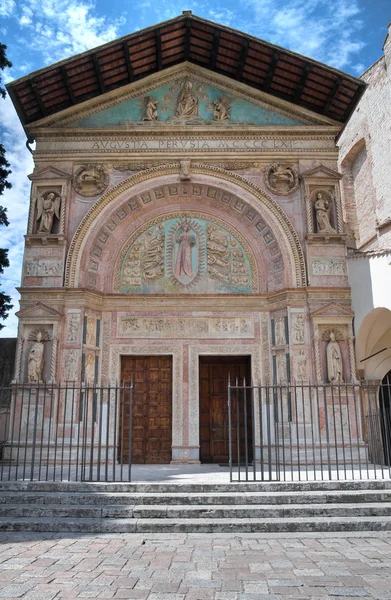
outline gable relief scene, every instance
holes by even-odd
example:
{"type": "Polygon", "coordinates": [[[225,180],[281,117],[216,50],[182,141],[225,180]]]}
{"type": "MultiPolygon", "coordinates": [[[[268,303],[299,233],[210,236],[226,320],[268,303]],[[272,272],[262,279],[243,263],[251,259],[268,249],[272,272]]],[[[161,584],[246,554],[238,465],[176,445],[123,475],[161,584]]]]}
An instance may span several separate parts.
{"type": "MultiPolygon", "coordinates": [[[[327,400],[337,385],[356,380],[350,290],[347,278],[346,243],[335,140],[353,106],[350,102],[341,113],[340,102],[322,91],[314,102],[305,82],[312,77],[312,67],[305,57],[302,76],[285,71],[292,85],[282,93],[269,65],[270,84],[261,83],[261,66],[234,65],[234,76],[191,60],[169,65],[167,55],[152,59],[163,68],[142,72],[134,64],[134,77],[128,78],[133,52],[119,69],[125,80],[101,83],[114,70],[108,68],[128,46],[122,42],[116,55],[111,44],[106,46],[107,70],[100,65],[101,81],[86,82],[86,95],[73,105],[61,90],[73,85],[71,76],[62,81],[71,59],[66,59],[59,77],[63,86],[44,115],[32,98],[24,128],[36,141],[28,229],[23,265],[16,382],[25,384],[75,381],[77,385],[109,385],[132,379],[141,387],[135,392],[138,423],[155,423],[148,430],[141,424],[137,459],[146,462],[153,456],[158,462],[228,462],[226,431],[222,426],[220,450],[215,450],[213,418],[225,418],[228,374],[264,385],[303,383],[325,385],[327,400]],[[156,426],[157,436],[164,430],[164,453],[146,451],[150,431],[156,426]]],[[[309,399],[298,424],[293,405],[284,404],[284,423],[273,422],[278,412],[262,406],[277,431],[304,432],[311,405],[309,399]]],[[[99,427],[101,414],[110,415],[108,437],[115,428],[129,436],[130,406],[128,398],[121,414],[106,407],[95,417],[99,427]]],[[[36,74],[26,75],[13,90],[22,105],[19,89],[30,98],[36,74]]],[[[329,84],[337,97],[336,84],[352,87],[342,98],[356,98],[357,80],[349,76],[343,83],[329,84]]],[[[68,434],[80,427],[60,405],[59,415],[68,434]]],[[[320,64],[318,77],[335,80],[334,70],[320,64]]],[[[92,404],[74,410],[76,415],[95,410],[92,404]]],[[[49,67],[44,70],[48,86],[55,84],[49,67]]],[[[112,464],[119,461],[116,447],[110,446],[112,464]]],[[[251,53],[256,40],[243,35],[251,53]]],[[[93,51],[91,63],[99,66],[100,54],[93,51]]],[[[39,87],[43,103],[52,92],[39,87]]],[[[135,33],[131,39],[136,47],[143,33],[135,33]]],[[[230,30],[210,23],[220,34],[230,30]]],[[[259,439],[255,452],[262,452],[259,439]]]]}

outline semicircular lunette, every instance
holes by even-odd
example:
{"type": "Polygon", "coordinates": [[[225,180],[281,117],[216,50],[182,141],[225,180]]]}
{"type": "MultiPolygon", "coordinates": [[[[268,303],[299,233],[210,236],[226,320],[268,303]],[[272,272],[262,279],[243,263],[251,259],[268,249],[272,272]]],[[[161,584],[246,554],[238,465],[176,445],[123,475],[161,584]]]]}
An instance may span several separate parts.
{"type": "Polygon", "coordinates": [[[120,269],[114,285],[114,290],[125,294],[140,293],[253,293],[254,262],[244,241],[239,239],[221,224],[200,214],[184,214],[168,215],[149,224],[142,232],[138,231],[130,238],[120,255],[120,269]]]}

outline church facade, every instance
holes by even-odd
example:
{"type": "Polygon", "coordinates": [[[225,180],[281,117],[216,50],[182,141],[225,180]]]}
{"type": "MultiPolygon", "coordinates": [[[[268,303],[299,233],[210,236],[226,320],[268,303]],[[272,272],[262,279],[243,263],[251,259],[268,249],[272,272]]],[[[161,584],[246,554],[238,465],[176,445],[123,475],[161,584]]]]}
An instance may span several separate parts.
{"type": "MultiPolygon", "coordinates": [[[[357,381],[351,301],[346,262],[349,213],[341,199],[336,138],[365,88],[361,81],[310,60],[186,13],[175,19],[39,71],[9,85],[9,90],[30,141],[35,141],[29,218],[23,266],[15,381],[19,383],[83,382],[106,386],[132,379],[136,393],[139,445],[134,448],[138,462],[219,462],[225,458],[213,442],[214,421],[221,413],[229,379],[252,381],[255,385],[324,384],[331,395],[333,385],[357,381]],[[151,429],[159,430],[155,443],[148,443],[151,429]]],[[[305,414],[289,416],[305,428],[305,414]]],[[[42,410],[37,420],[51,418],[42,410]]]]}

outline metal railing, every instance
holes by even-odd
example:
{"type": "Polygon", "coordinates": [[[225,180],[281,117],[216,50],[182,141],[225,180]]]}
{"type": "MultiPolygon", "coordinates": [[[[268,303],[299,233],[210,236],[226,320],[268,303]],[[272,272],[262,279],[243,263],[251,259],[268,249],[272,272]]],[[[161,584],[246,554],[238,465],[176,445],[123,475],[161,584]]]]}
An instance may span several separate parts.
{"type": "Polygon", "coordinates": [[[133,383],[114,386],[80,385],[72,384],[54,385],[41,384],[17,384],[0,390],[0,480],[79,481],[131,481],[133,383]]]}
{"type": "Polygon", "coordinates": [[[390,478],[391,452],[391,388],[389,383],[370,383],[327,385],[285,385],[255,386],[236,381],[234,385],[229,382],[228,389],[230,481],[278,481],[376,479],[390,478]]]}

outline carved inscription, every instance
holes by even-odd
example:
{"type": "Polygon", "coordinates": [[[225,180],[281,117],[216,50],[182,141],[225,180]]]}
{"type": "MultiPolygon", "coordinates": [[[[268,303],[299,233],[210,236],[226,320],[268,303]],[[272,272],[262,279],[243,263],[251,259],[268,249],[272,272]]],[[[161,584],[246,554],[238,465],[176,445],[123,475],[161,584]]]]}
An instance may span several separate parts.
{"type": "Polygon", "coordinates": [[[254,326],[251,318],[241,317],[211,317],[207,318],[199,317],[187,317],[179,318],[175,317],[147,318],[120,316],[118,324],[118,337],[146,338],[150,337],[181,338],[185,337],[206,338],[230,338],[228,337],[250,338],[254,336],[254,326]]]}
{"type": "Polygon", "coordinates": [[[24,268],[25,276],[43,277],[54,276],[61,276],[62,272],[62,261],[39,260],[37,261],[26,261],[24,268]]]}

